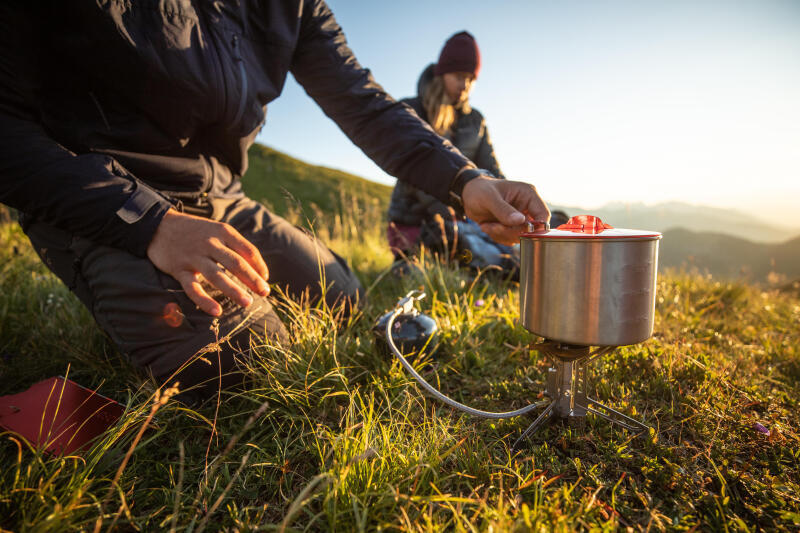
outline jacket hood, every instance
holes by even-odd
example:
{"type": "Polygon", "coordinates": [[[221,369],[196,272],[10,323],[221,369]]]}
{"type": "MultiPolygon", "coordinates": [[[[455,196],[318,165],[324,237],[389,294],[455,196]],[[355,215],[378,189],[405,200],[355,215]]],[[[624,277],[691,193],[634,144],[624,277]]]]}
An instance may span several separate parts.
{"type": "Polygon", "coordinates": [[[420,76],[418,80],[417,89],[417,94],[421,101],[423,101],[425,92],[432,81],[434,76],[435,63],[431,63],[424,69],[420,76]]]}

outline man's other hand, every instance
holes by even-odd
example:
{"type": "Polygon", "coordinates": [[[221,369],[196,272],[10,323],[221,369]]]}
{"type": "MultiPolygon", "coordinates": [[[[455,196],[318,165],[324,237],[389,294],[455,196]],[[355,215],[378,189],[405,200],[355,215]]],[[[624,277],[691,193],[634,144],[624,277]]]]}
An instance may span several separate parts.
{"type": "Polygon", "coordinates": [[[479,224],[484,231],[497,242],[510,245],[518,242],[520,233],[527,231],[527,220],[549,222],[550,212],[533,185],[521,182],[482,177],[478,177],[467,182],[462,192],[462,199],[466,215],[479,224]]]}
{"type": "Polygon", "coordinates": [[[222,309],[219,303],[209,296],[201,284],[202,279],[245,308],[253,302],[251,296],[231,278],[237,279],[256,293],[265,296],[269,293],[267,267],[258,249],[230,225],[170,210],[163,218],[147,250],[147,256],[157,268],[175,278],[181,285],[190,299],[203,311],[213,316],[221,315],[222,309]]]}

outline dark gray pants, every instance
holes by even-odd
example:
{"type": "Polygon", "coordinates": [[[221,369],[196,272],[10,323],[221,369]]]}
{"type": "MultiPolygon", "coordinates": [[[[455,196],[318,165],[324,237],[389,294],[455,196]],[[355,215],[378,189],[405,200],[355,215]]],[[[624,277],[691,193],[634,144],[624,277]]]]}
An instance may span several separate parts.
{"type": "MultiPolygon", "coordinates": [[[[225,388],[242,383],[242,375],[237,371],[236,358],[248,355],[251,331],[281,342],[288,342],[288,336],[269,299],[251,293],[253,304],[247,308],[241,308],[207,285],[209,294],[222,303],[223,314],[218,320],[218,335],[214,330],[213,317],[197,309],[174,278],[156,269],[148,259],[136,257],[125,251],[102,246],[48,225],[34,222],[24,228],[36,251],[48,266],[78,297],[91,312],[98,324],[135,366],[146,369],[159,381],[167,380],[180,366],[186,366],[174,379],[181,381],[181,389],[194,386],[196,395],[209,395],[218,389],[220,372],[224,375],[221,385],[225,388]],[[205,355],[206,361],[192,361],[194,356],[217,339],[227,337],[234,328],[236,332],[223,346],[218,357],[216,350],[205,355]]],[[[344,261],[308,233],[271,213],[260,204],[246,198],[209,201],[209,218],[230,224],[259,249],[268,267],[270,287],[279,287],[294,299],[308,292],[312,302],[321,298],[324,279],[326,302],[332,306],[343,304],[349,307],[358,301],[363,291],[362,286],[344,261]]]]}

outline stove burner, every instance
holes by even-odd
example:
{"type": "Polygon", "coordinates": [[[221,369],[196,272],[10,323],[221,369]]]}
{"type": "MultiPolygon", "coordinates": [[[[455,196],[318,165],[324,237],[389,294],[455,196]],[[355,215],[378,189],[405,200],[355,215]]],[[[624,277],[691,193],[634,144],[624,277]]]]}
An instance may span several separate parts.
{"type": "Polygon", "coordinates": [[[551,400],[537,418],[522,434],[513,445],[514,450],[528,437],[554,418],[571,418],[584,417],[587,413],[591,413],[618,425],[630,431],[640,431],[649,430],[648,426],[587,396],[589,384],[588,366],[597,359],[614,351],[618,347],[612,346],[597,347],[593,350],[587,346],[566,345],[551,341],[545,341],[537,344],[532,343],[531,348],[550,358],[553,366],[548,369],[545,394],[551,400]]]}

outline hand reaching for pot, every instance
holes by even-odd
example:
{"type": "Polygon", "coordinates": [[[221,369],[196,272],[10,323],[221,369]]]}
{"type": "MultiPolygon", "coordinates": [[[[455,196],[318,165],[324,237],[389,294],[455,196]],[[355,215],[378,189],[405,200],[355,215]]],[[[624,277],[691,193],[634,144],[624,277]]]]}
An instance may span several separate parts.
{"type": "Polygon", "coordinates": [[[521,182],[484,177],[478,177],[467,182],[461,195],[466,215],[480,225],[484,232],[498,242],[510,245],[518,242],[520,233],[527,231],[527,220],[546,222],[550,220],[550,212],[533,185],[521,182]]]}
{"type": "Polygon", "coordinates": [[[170,210],[163,218],[147,250],[147,256],[158,269],[174,277],[181,285],[190,299],[203,311],[213,316],[221,315],[222,309],[219,303],[209,296],[201,284],[204,280],[243,307],[249,306],[253,298],[231,278],[237,279],[257,294],[265,296],[270,292],[267,284],[268,270],[259,250],[230,225],[170,210]]]}

